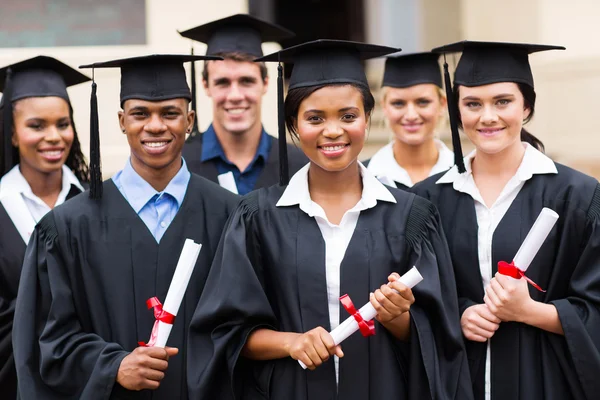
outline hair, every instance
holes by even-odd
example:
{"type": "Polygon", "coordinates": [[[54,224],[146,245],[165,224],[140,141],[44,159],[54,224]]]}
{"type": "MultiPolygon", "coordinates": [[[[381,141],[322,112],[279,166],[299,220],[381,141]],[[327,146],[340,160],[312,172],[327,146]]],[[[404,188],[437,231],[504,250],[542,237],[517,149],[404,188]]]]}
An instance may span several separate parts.
{"type": "MultiPolygon", "coordinates": [[[[382,86],[381,89],[381,99],[384,103],[385,101],[390,88],[395,88],[391,86],[382,86]]],[[[434,84],[436,86],[436,90],[438,95],[439,100],[446,98],[446,94],[444,89],[434,84]]],[[[420,84],[416,84],[414,86],[418,85],[420,84]]],[[[411,86],[406,87],[407,88],[411,86]]]]}
{"type": "MultiPolygon", "coordinates": [[[[529,115],[524,119],[523,124],[527,124],[534,116],[536,95],[535,90],[530,85],[522,83],[516,83],[520,91],[524,98],[524,106],[530,110],[529,115]]],[[[542,141],[522,127],[520,137],[521,141],[528,143],[541,152],[545,152],[545,147],[542,141]]],[[[455,101],[455,104],[459,105],[459,89],[460,85],[458,85],[453,88],[453,93],[455,101]]],[[[458,118],[458,125],[462,130],[462,123],[459,110],[456,110],[456,114],[458,118]]]]}
{"type": "MultiPolygon", "coordinates": [[[[241,52],[220,52],[213,55],[215,56],[219,56],[226,60],[232,60],[238,62],[250,62],[254,63],[254,59],[256,59],[256,57],[250,54],[241,52]]],[[[268,75],[268,71],[266,66],[264,62],[257,62],[263,82],[267,79],[268,75]]],[[[212,61],[205,61],[204,66],[202,72],[202,79],[207,82],[209,77],[208,70],[208,64],[212,61]]]]}
{"type": "Polygon", "coordinates": [[[285,123],[287,128],[293,136],[293,137],[297,139],[298,135],[296,127],[297,117],[302,102],[313,93],[322,88],[332,86],[344,86],[348,85],[357,89],[361,95],[366,116],[370,117],[375,105],[375,99],[367,86],[355,83],[339,83],[334,84],[323,84],[314,86],[294,88],[289,91],[285,100],[285,123]]]}
{"type": "MultiPolygon", "coordinates": [[[[70,102],[68,100],[69,110],[69,115],[72,129],[74,134],[73,141],[66,160],[65,165],[72,170],[74,174],[81,183],[89,183],[89,168],[81,149],[81,145],[79,140],[73,117],[73,110],[70,102]]],[[[8,133],[4,132],[4,122],[3,109],[6,105],[5,103],[0,109],[0,138],[4,136],[4,134],[8,134],[12,136],[13,132],[8,133]]],[[[19,149],[13,146],[13,158],[12,156],[13,163],[11,168],[20,163],[19,149]]],[[[14,113],[14,102],[11,106],[14,113]]]]}

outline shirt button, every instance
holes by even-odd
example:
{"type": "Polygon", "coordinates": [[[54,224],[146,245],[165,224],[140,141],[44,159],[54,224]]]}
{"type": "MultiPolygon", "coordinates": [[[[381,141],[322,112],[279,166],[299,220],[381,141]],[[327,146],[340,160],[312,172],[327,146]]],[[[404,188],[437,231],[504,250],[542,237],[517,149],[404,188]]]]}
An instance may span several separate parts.
{"type": "Polygon", "coordinates": [[[160,226],[163,228],[167,227],[166,226],[166,224],[163,220],[161,223],[160,221],[160,226]]]}

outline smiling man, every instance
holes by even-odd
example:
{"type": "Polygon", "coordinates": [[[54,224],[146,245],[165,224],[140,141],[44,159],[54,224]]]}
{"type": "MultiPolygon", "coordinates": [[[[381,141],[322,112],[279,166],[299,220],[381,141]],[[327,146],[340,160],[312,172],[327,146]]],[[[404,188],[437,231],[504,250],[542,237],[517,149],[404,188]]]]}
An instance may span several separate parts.
{"type": "MultiPolygon", "coordinates": [[[[224,57],[224,61],[206,61],[203,73],[203,84],[207,95],[211,98],[213,106],[213,122],[203,134],[190,137],[184,149],[184,155],[191,171],[219,183],[230,190],[240,194],[245,194],[257,188],[270,186],[279,182],[279,142],[265,131],[261,123],[262,100],[267,91],[269,80],[265,63],[254,63],[253,59],[263,56],[261,42],[278,41],[291,37],[293,33],[283,28],[244,14],[238,14],[181,32],[181,35],[207,44],[207,55],[224,57]]],[[[294,173],[308,162],[303,153],[294,145],[287,145],[290,175],[294,173]]]]}
{"type": "MultiPolygon", "coordinates": [[[[237,202],[237,197],[214,183],[190,173],[181,154],[186,134],[193,127],[194,113],[188,109],[191,96],[182,62],[207,57],[155,55],[94,64],[94,68],[121,67],[121,85],[119,121],[130,147],[130,158],[122,171],[103,183],[93,182],[91,187],[103,189],[78,196],[48,214],[36,227],[26,254],[16,308],[14,330],[14,349],[21,399],[188,399],[185,377],[187,328],[200,296],[226,220],[237,202]],[[155,314],[147,308],[147,300],[155,296],[164,301],[186,237],[203,246],[170,335],[167,348],[138,346],[138,340],[148,340],[153,329],[155,314]]],[[[92,138],[92,155],[98,144],[92,138]]],[[[93,156],[91,169],[99,167],[93,156]]]]}

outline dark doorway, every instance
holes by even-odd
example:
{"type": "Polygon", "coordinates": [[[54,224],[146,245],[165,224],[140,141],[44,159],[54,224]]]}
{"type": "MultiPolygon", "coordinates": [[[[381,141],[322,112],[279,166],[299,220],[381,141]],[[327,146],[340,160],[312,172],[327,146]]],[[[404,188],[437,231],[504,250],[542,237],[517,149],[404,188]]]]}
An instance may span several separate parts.
{"type": "MultiPolygon", "coordinates": [[[[348,40],[365,42],[364,0],[249,0],[249,14],[280,25],[296,33],[296,36],[281,43],[284,48],[305,42],[318,39],[333,39],[348,40]]],[[[290,67],[286,64],[286,74],[289,78],[290,67]]]]}

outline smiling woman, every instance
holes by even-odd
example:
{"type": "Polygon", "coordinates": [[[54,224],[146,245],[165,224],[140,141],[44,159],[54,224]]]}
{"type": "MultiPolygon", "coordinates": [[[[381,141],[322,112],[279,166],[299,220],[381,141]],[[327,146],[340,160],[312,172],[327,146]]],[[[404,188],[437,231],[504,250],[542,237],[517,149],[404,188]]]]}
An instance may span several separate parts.
{"type": "Polygon", "coordinates": [[[285,107],[285,122],[311,162],[294,174],[287,185],[258,190],[245,197],[226,229],[203,295],[190,325],[190,372],[188,382],[192,399],[202,393],[218,399],[233,391],[234,398],[267,398],[297,400],[342,398],[371,399],[424,398],[469,399],[467,367],[463,352],[451,266],[436,214],[430,204],[406,192],[383,186],[358,160],[374,104],[360,60],[386,55],[398,49],[353,42],[321,40],[295,46],[256,60],[294,62],[285,107]],[[357,305],[370,301],[377,311],[377,335],[367,339],[356,334],[337,346],[328,332],[339,325],[342,314],[338,297],[347,293],[357,305]],[[396,280],[415,264],[426,280],[413,291],[396,280]],[[295,360],[302,361],[312,372],[306,373],[295,360]]]}

